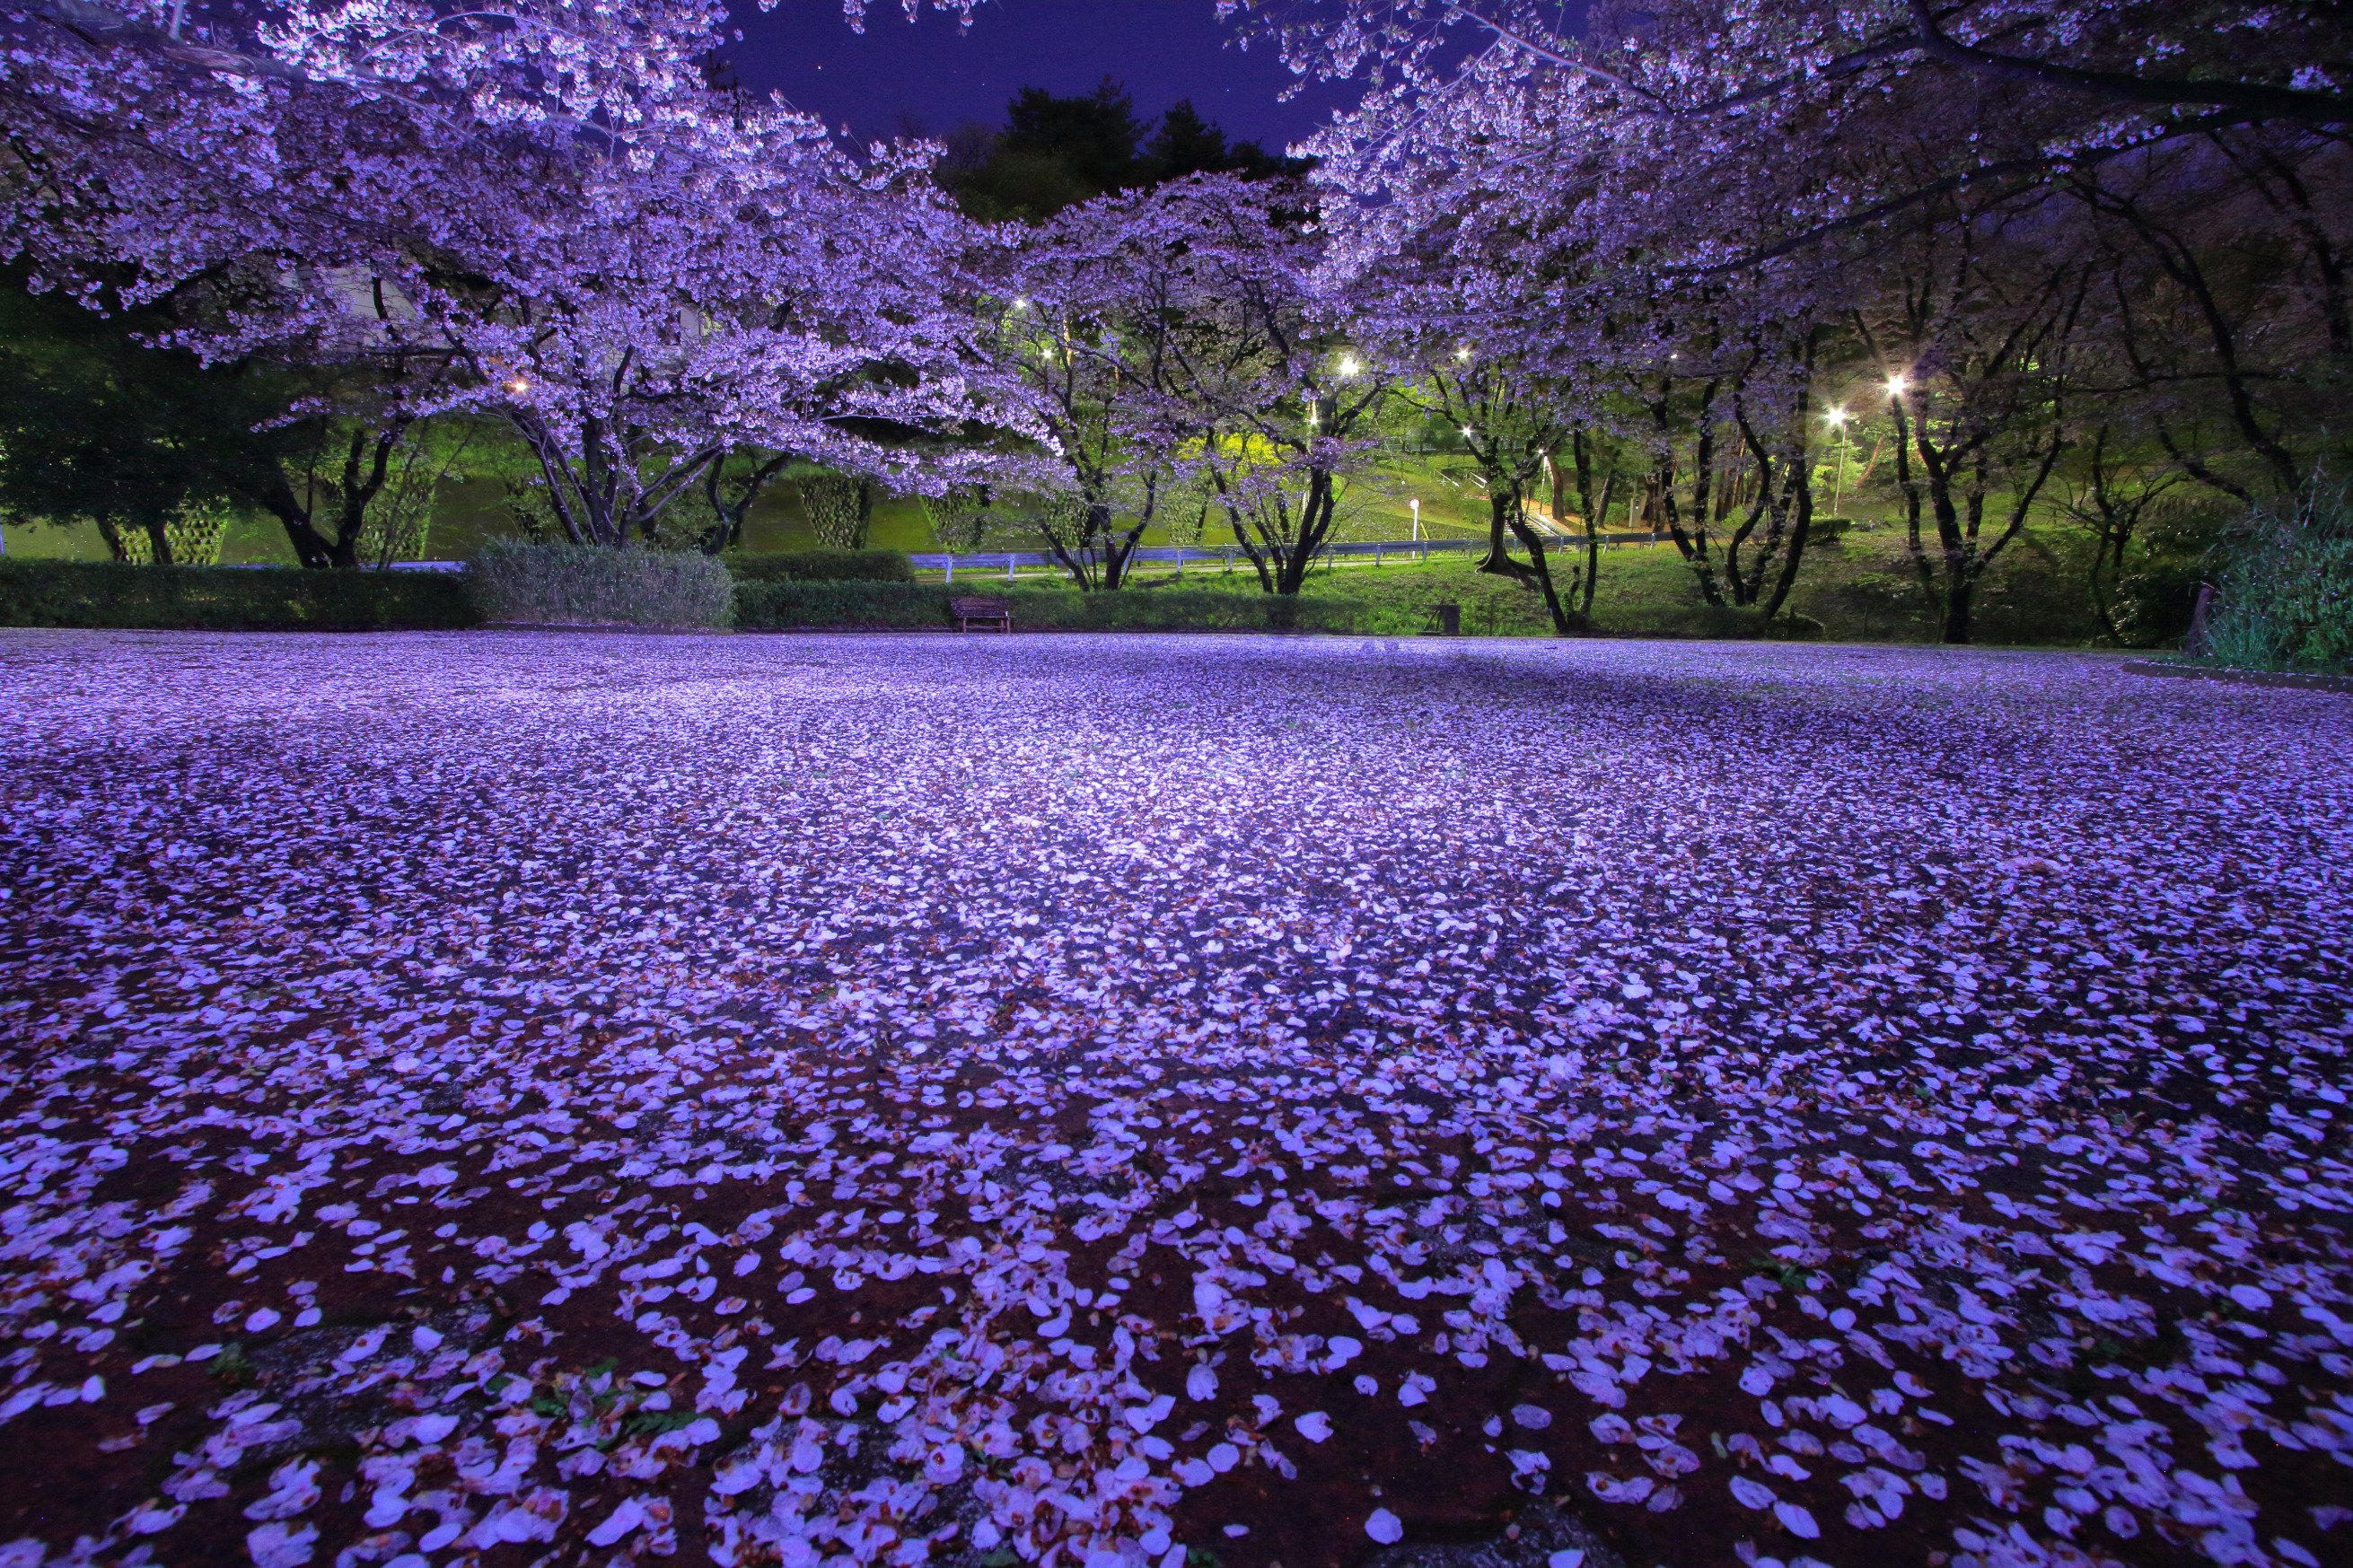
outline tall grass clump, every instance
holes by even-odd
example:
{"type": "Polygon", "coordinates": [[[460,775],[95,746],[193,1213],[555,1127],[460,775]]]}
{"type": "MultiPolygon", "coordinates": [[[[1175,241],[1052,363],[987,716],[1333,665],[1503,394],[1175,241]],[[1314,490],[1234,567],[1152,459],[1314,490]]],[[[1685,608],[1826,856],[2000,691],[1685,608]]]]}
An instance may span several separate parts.
{"type": "Polygon", "coordinates": [[[487,542],[470,565],[475,598],[488,621],[547,625],[622,625],[686,628],[724,627],[732,621],[734,579],[721,563],[699,552],[613,548],[501,540],[487,542]]]}
{"type": "Polygon", "coordinates": [[[2233,667],[2280,670],[2334,671],[2353,668],[2353,495],[2346,486],[2314,484],[2292,511],[2258,512],[2227,560],[2202,651],[2210,660],[2233,667]]]}

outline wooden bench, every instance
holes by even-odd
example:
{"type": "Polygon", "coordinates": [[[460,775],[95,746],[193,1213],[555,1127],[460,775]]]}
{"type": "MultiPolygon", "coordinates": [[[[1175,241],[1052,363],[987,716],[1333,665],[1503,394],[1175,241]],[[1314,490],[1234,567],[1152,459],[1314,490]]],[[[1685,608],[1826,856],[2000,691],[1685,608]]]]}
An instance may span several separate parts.
{"type": "Polygon", "coordinates": [[[951,614],[957,622],[959,631],[969,631],[975,623],[996,623],[1003,631],[1010,633],[1013,605],[1009,600],[986,597],[956,597],[950,600],[951,614]]]}

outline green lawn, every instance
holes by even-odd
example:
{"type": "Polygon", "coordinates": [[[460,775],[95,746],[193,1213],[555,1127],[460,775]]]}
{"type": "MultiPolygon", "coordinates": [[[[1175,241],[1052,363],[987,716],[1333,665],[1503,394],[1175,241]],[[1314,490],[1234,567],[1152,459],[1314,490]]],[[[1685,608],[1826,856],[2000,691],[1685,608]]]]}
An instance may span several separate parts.
{"type": "MultiPolygon", "coordinates": [[[[1843,540],[1812,545],[1788,609],[1818,624],[1831,641],[1931,641],[1936,623],[1914,574],[1898,524],[1883,521],[1843,540]]],[[[1509,580],[1476,572],[1465,553],[1430,560],[1337,558],[1312,576],[1307,594],[1381,610],[1384,622],[1419,625],[1441,601],[1462,605],[1464,630],[1483,635],[1547,635],[1550,627],[1539,598],[1509,580]]],[[[2081,646],[2098,635],[2084,593],[2085,539],[2063,528],[2032,529],[2012,544],[1979,596],[1978,640],[2010,645],[2081,646]]],[[[1704,605],[1688,567],[1670,544],[1607,547],[1594,607],[1597,631],[1619,636],[1724,636],[1746,628],[1704,605]]],[[[1451,481],[1444,458],[1396,462],[1381,482],[1355,485],[1344,509],[1344,539],[1404,539],[1411,526],[1410,499],[1420,498],[1423,529],[1438,538],[1476,538],[1485,532],[1485,502],[1472,487],[1451,481]]],[[[494,480],[457,486],[434,523],[431,555],[467,559],[484,538],[506,530],[503,505],[494,480]]],[[[805,548],[815,542],[790,487],[782,487],[755,509],[744,542],[754,552],[805,548]]],[[[1258,593],[1256,575],[1240,560],[1232,573],[1197,562],[1179,573],[1155,563],[1132,580],[1131,591],[1148,594],[1163,588],[1258,593]]],[[[104,559],[104,549],[91,530],[12,528],[7,550],[17,556],[104,559]]],[[[281,531],[272,519],[238,519],[226,542],[223,563],[292,562],[281,531]]],[[[933,548],[921,508],[910,500],[880,505],[871,522],[874,546],[919,552],[933,548]]],[[[1054,570],[1029,569],[1018,576],[1021,587],[1072,591],[1054,570]]],[[[1556,554],[1556,577],[1565,587],[1582,549],[1556,554]]],[[[1001,571],[957,577],[977,588],[1006,581],[1001,571]]],[[[1008,541],[1008,548],[1042,549],[1043,541],[1008,541]]],[[[1166,533],[1155,528],[1145,542],[1166,543],[1166,533]]]]}
{"type": "MultiPolygon", "coordinates": [[[[1933,641],[1936,622],[1916,583],[1900,528],[1884,523],[1875,530],[1810,548],[1788,608],[1820,624],[1831,641],[1933,641]]],[[[1393,556],[1378,566],[1361,559],[1337,559],[1311,576],[1306,594],[1402,612],[1409,621],[1424,620],[1441,601],[1462,605],[1464,631],[1488,635],[1548,636],[1550,624],[1537,595],[1508,579],[1475,571],[1471,556],[1457,553],[1420,563],[1393,556]]],[[[1979,640],[1990,643],[2078,647],[2097,632],[2084,602],[2080,541],[2057,531],[2023,535],[1997,565],[1979,600],[1979,640]]],[[[1613,546],[1604,549],[1593,614],[1598,632],[1621,636],[1720,636],[1741,629],[1737,621],[1709,611],[1686,564],[1672,544],[1613,546]]],[[[1261,590],[1245,561],[1229,573],[1213,563],[1191,563],[1181,574],[1155,563],[1131,579],[1129,592],[1183,589],[1255,594],[1261,590]]],[[[1024,573],[1022,586],[1077,591],[1051,573],[1024,573]]],[[[1583,557],[1580,552],[1555,559],[1556,580],[1564,585],[1583,557]]],[[[978,588],[1002,575],[970,578],[978,588]]]]}

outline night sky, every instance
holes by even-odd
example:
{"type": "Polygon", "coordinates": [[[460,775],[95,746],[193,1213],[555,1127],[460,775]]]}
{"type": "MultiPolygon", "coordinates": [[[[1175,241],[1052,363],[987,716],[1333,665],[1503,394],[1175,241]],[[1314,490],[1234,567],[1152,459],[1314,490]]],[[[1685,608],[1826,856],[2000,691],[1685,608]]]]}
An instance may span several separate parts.
{"type": "Polygon", "coordinates": [[[751,0],[738,0],[730,9],[746,38],[729,56],[744,84],[761,91],[778,89],[794,104],[863,138],[897,134],[910,115],[924,133],[942,136],[964,121],[1000,122],[1006,102],[1018,88],[1039,85],[1058,94],[1082,94],[1109,74],[1125,84],[1145,119],[1187,97],[1231,137],[1259,140],[1271,152],[1310,130],[1353,95],[1319,84],[1288,104],[1277,97],[1293,79],[1271,48],[1259,42],[1245,53],[1216,16],[1214,0],[987,0],[966,33],[951,17],[927,11],[910,26],[895,0],[873,0],[862,37],[842,22],[839,0],[784,0],[764,16],[751,0]]]}

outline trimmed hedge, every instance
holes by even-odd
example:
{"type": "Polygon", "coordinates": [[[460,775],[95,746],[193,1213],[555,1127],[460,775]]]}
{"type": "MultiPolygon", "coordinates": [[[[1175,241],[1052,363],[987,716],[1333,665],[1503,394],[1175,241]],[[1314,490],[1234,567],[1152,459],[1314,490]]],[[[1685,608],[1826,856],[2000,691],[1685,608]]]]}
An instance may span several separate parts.
{"type": "Polygon", "coordinates": [[[913,563],[904,552],[886,550],[814,549],[798,551],[729,555],[720,558],[739,582],[783,583],[911,583],[914,581],[913,563]]]}
{"type": "Polygon", "coordinates": [[[744,629],[844,628],[932,629],[951,626],[950,599],[978,596],[1009,600],[1017,630],[1255,631],[1298,630],[1396,635],[1419,630],[1419,626],[1370,624],[1395,618],[1344,600],[1303,597],[1292,600],[1259,594],[1165,590],[1092,594],[1018,588],[1007,593],[972,592],[923,583],[742,583],[736,590],[735,624],[744,629]]]}
{"type": "Polygon", "coordinates": [[[480,620],[466,579],[456,574],[149,565],[0,558],[0,625],[74,627],[258,630],[339,630],[439,629],[474,626],[480,620]]]}
{"type": "Polygon", "coordinates": [[[495,540],[484,544],[469,571],[484,619],[495,622],[547,625],[612,625],[704,628],[728,626],[733,605],[733,580],[717,561],[699,553],[495,540]]]}
{"type": "Polygon", "coordinates": [[[807,583],[750,581],[738,583],[734,592],[734,622],[738,629],[841,628],[930,628],[947,625],[947,593],[941,588],[908,584],[843,582],[807,583]]]}

